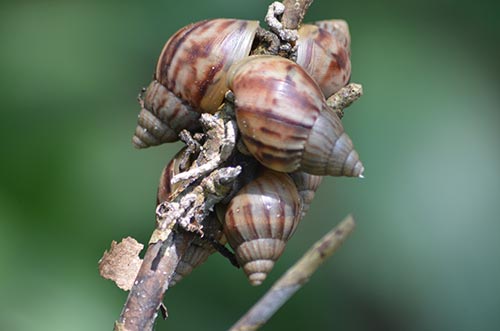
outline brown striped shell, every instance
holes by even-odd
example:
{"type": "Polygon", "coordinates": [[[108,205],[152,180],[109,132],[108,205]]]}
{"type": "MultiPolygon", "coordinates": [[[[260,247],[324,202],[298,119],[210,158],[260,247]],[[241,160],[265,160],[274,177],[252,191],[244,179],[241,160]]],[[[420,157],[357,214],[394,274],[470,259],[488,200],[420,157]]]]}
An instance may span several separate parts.
{"type": "Polygon", "coordinates": [[[138,124],[133,139],[133,145],[137,148],[143,148],[168,142],[172,142],[178,140],[178,133],[184,129],[187,129],[191,131],[199,129],[199,123],[198,118],[201,115],[185,102],[176,97],[173,93],[169,91],[157,81],[153,80],[144,93],[141,103],[142,108],[138,117],[138,124]]]}
{"type": "Polygon", "coordinates": [[[326,100],[315,81],[297,64],[287,59],[275,56],[250,56],[232,66],[228,73],[228,85],[234,94],[236,119],[242,135],[242,139],[249,151],[261,164],[276,171],[291,172],[299,170],[316,175],[347,176],[362,177],[364,168],[350,138],[345,132],[339,117],[326,105],[326,100]]]}
{"type": "Polygon", "coordinates": [[[230,245],[233,249],[240,265],[243,269],[252,285],[260,285],[273,267],[276,261],[283,253],[286,243],[293,234],[300,219],[302,203],[294,183],[287,174],[265,169],[259,176],[241,189],[230,202],[226,210],[223,231],[230,245]]]}
{"type": "Polygon", "coordinates": [[[296,186],[299,194],[301,197],[303,202],[302,215],[302,219],[308,211],[311,203],[314,198],[316,190],[317,190],[323,179],[323,177],[309,174],[301,171],[297,171],[289,174],[296,186]]]}
{"type": "MultiPolygon", "coordinates": [[[[177,266],[175,271],[170,280],[169,285],[171,287],[188,275],[197,267],[206,261],[210,255],[215,252],[213,245],[205,238],[200,238],[198,234],[190,233],[185,233],[185,236],[190,240],[189,245],[177,266]]],[[[182,148],[174,157],[164,168],[160,177],[157,196],[157,204],[171,199],[171,195],[176,189],[178,185],[171,185],[171,178],[180,172],[180,164],[186,148],[182,148]]],[[[202,222],[204,232],[211,235],[217,241],[222,245],[226,243],[222,230],[222,226],[216,218],[215,214],[213,213],[206,217],[202,222]]]]}
{"type": "Polygon", "coordinates": [[[224,95],[227,90],[225,83],[225,73],[231,65],[249,54],[258,25],[258,21],[250,21],[231,19],[215,19],[194,23],[179,30],[168,40],[163,49],[157,63],[155,78],[146,91],[144,97],[143,106],[139,115],[138,123],[133,140],[133,145],[137,148],[144,148],[178,140],[178,135],[181,130],[186,129],[192,131],[199,128],[198,117],[200,112],[215,112],[222,102],[224,95]]]}
{"type": "Polygon", "coordinates": [[[164,168],[161,173],[158,187],[157,196],[157,205],[162,202],[171,200],[171,195],[176,189],[178,185],[172,185],[171,180],[175,175],[181,172],[180,168],[183,156],[187,148],[188,147],[184,147],[178,152],[164,168]]]}
{"type": "Polygon", "coordinates": [[[328,30],[319,27],[315,25],[305,24],[298,31],[299,37],[297,41],[297,63],[305,69],[318,84],[326,98],[329,97],[349,82],[351,71],[350,53],[349,48],[345,46],[345,40],[340,40],[328,30]]]}
{"type": "Polygon", "coordinates": [[[156,73],[156,79],[176,95],[200,111],[214,113],[221,104],[227,90],[224,79],[225,73],[230,66],[237,61],[249,55],[256,31],[258,27],[258,21],[252,21],[232,19],[214,19],[194,23],[181,29],[172,36],[163,48],[157,64],[156,73]]]}
{"type": "Polygon", "coordinates": [[[350,56],[350,50],[351,38],[349,30],[348,24],[345,20],[339,19],[332,19],[330,20],[317,21],[313,23],[320,28],[326,30],[332,34],[348,51],[350,56]]]}

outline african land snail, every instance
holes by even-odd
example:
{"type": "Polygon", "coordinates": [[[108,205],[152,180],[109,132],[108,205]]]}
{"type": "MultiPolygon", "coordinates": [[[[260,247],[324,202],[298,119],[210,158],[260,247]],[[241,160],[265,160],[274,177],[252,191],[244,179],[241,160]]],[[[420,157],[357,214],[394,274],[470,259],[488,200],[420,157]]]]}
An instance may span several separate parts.
{"type": "MultiPolygon", "coordinates": [[[[133,140],[134,147],[143,148],[177,140],[179,131],[186,129],[192,132],[199,129],[198,117],[200,112],[215,112],[222,102],[226,90],[224,75],[232,64],[250,54],[258,26],[258,22],[232,19],[214,19],[194,23],[179,30],[167,41],[158,60],[154,80],[144,92],[141,102],[142,108],[138,118],[138,123],[133,140]]],[[[327,98],[346,83],[350,76],[349,44],[350,40],[347,24],[342,20],[318,21],[317,26],[305,24],[299,30],[297,61],[318,83],[327,98]]]]}
{"type": "Polygon", "coordinates": [[[199,22],[186,26],[178,31],[167,41],[158,60],[154,80],[146,90],[144,96],[144,105],[139,116],[138,123],[133,140],[134,147],[143,148],[177,140],[178,133],[183,129],[192,129],[198,127],[197,120],[200,112],[214,113],[222,103],[226,90],[224,75],[228,68],[235,62],[249,55],[258,25],[258,21],[251,21],[231,19],[213,19],[199,22]]]}
{"type": "Polygon", "coordinates": [[[228,85],[234,96],[234,104],[237,123],[242,135],[242,139],[248,150],[260,163],[271,169],[282,172],[303,171],[310,174],[321,175],[362,177],[364,168],[350,138],[345,132],[339,117],[327,106],[325,98],[318,85],[305,70],[295,63],[282,57],[261,55],[247,57],[232,66],[227,75],[228,85]]]}
{"type": "Polygon", "coordinates": [[[290,176],[286,174],[263,168],[258,176],[242,188],[232,199],[226,208],[223,222],[223,231],[229,244],[233,248],[236,258],[252,285],[260,285],[274,266],[275,262],[282,254],[288,241],[294,232],[302,216],[303,203],[296,187],[290,176]]]}

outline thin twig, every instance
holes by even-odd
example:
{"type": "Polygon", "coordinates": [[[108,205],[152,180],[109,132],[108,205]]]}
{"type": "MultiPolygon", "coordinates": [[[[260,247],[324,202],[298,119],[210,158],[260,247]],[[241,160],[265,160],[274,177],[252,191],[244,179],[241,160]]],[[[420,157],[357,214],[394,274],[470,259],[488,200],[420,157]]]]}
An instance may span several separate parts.
{"type": "Polygon", "coordinates": [[[329,98],[327,100],[327,105],[333,109],[337,110],[340,109],[344,109],[348,107],[355,101],[361,97],[363,93],[362,85],[354,83],[351,83],[346,86],[342,88],[329,98]]]}
{"type": "Polygon", "coordinates": [[[285,6],[285,10],[283,14],[282,21],[284,28],[289,29],[297,29],[300,25],[303,19],[308,8],[312,4],[313,0],[284,0],[283,3],[285,6]]]}
{"type": "Polygon", "coordinates": [[[353,217],[349,215],[337,226],[329,232],[309,249],[300,260],[295,263],[247,313],[229,330],[232,331],[247,331],[256,330],[266,323],[279,308],[297,291],[309,280],[311,276],[323,262],[337,250],[352,231],[354,230],[355,224],[353,217]]]}
{"type": "Polygon", "coordinates": [[[355,101],[361,97],[363,93],[362,85],[354,83],[351,83],[346,86],[342,88],[326,100],[327,105],[336,112],[341,119],[343,118],[344,114],[344,109],[348,107],[355,101]]]}

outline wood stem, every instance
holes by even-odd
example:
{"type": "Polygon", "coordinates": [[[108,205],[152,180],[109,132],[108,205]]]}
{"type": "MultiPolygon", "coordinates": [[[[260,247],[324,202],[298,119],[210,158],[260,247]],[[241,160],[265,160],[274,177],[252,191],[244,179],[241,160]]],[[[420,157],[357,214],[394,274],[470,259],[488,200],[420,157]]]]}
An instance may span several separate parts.
{"type": "Polygon", "coordinates": [[[283,3],[285,6],[285,10],[283,14],[282,21],[283,27],[287,29],[298,29],[303,20],[306,13],[310,5],[312,4],[313,0],[284,0],[283,3]]]}
{"type": "Polygon", "coordinates": [[[168,281],[174,272],[178,263],[185,251],[189,242],[184,234],[171,231],[165,241],[160,240],[149,245],[139,272],[118,320],[115,323],[114,331],[134,331],[153,330],[154,323],[157,316],[157,312],[168,286],[168,281]]]}
{"type": "Polygon", "coordinates": [[[348,215],[345,219],[311,247],[271,288],[229,331],[246,331],[257,330],[269,320],[279,308],[285,304],[289,298],[303,286],[322,263],[338,249],[355,227],[355,222],[352,216],[348,215]]]}

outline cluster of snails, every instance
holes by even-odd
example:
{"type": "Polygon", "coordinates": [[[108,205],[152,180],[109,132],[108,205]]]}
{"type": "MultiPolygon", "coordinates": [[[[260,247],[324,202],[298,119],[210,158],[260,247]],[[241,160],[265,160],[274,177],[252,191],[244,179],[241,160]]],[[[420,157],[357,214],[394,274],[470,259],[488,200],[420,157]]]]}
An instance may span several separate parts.
{"type": "MultiPolygon", "coordinates": [[[[229,243],[239,264],[243,269],[252,285],[260,285],[284,250],[286,243],[307,211],[317,189],[324,175],[362,177],[364,169],[349,137],[345,132],[338,114],[327,106],[326,99],[348,83],[351,71],[350,54],[350,38],[347,22],[340,20],[331,20],[301,25],[296,43],[296,62],[276,55],[253,55],[259,22],[231,19],[214,19],[194,23],[179,30],[167,42],[160,55],[153,80],[140,98],[141,108],[133,141],[134,147],[143,148],[177,140],[180,132],[185,129],[191,132],[200,131],[199,118],[201,113],[214,113],[221,107],[228,91],[232,93],[235,117],[246,151],[257,160],[260,165],[252,178],[224,205],[217,206],[217,217],[210,218],[206,223],[216,235],[213,239],[222,245],[229,243]]],[[[170,284],[177,282],[216,250],[206,241],[200,239],[192,241],[170,284]]],[[[180,172],[181,152],[166,166],[162,174],[158,191],[158,202],[166,201],[176,188],[171,182],[171,177],[180,172]]]]}

